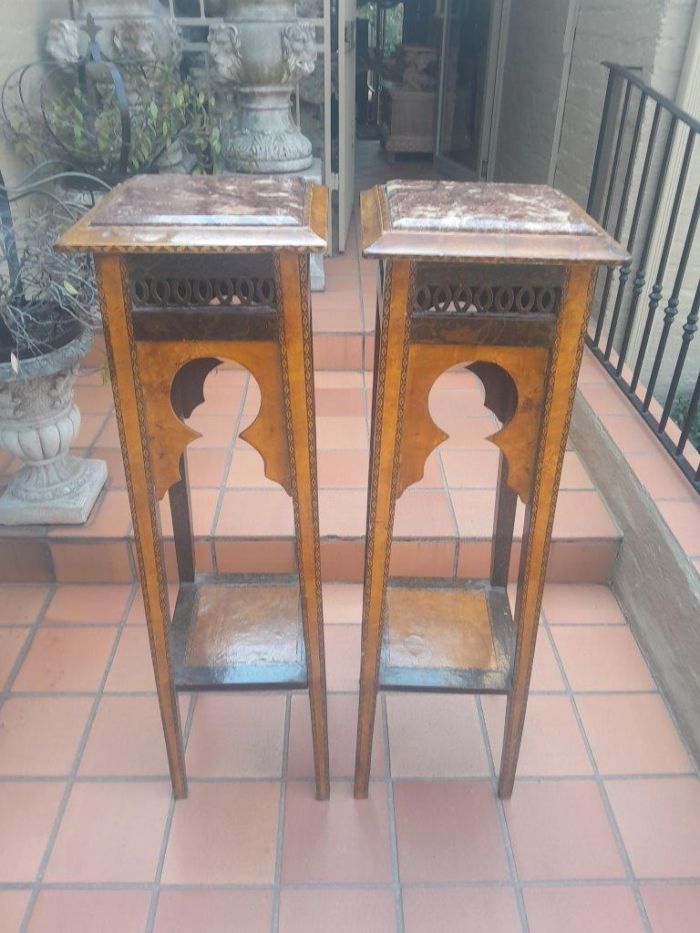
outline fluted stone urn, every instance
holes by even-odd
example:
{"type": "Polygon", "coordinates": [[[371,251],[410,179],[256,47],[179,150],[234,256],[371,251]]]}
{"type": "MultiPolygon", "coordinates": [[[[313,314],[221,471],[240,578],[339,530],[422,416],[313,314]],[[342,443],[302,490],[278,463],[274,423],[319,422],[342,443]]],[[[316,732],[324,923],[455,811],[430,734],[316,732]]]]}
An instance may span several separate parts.
{"type": "Polygon", "coordinates": [[[315,29],[297,18],[294,0],[226,0],[225,21],[210,28],[209,53],[220,76],[230,82],[238,102],[237,116],[232,124],[225,128],[223,144],[226,166],[233,171],[255,173],[304,171],[312,165],[312,145],[293,121],[291,113],[291,94],[300,79],[312,73],[316,58],[315,29]]]}
{"type": "Polygon", "coordinates": [[[85,522],[107,478],[105,461],[77,458],[69,455],[69,449],[79,433],[80,413],[74,401],[74,386],[80,363],[92,344],[92,334],[84,331],[65,346],[21,363],[19,372],[15,372],[10,363],[0,363],[0,447],[23,462],[0,499],[0,524],[81,524],[85,522]]]}

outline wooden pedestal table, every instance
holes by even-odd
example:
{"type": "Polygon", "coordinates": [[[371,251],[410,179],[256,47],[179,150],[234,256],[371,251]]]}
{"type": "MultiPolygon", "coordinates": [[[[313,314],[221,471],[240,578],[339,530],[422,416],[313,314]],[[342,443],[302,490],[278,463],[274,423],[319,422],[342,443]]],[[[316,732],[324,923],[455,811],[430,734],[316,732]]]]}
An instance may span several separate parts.
{"type": "Polygon", "coordinates": [[[545,186],[396,181],[362,193],[363,255],[380,260],[380,291],[377,312],[359,710],[355,788],[356,797],[367,796],[377,691],[381,689],[506,694],[508,698],[498,795],[511,796],[526,707],[554,513],[591,296],[598,266],[623,263],[627,254],[571,200],[545,186]],[[503,425],[490,439],[500,450],[490,577],[484,581],[417,579],[388,580],[395,502],[408,487],[422,478],[427,457],[448,435],[433,422],[427,405],[431,388],[442,372],[458,364],[468,364],[485,386],[485,403],[503,425]],[[506,592],[517,497],[526,505],[514,614],[506,592]]]}
{"type": "Polygon", "coordinates": [[[189,177],[173,175],[138,177],[118,187],[62,237],[58,249],[91,251],[94,255],[112,385],[136,541],[140,577],[174,795],[186,796],[186,778],[177,690],[256,688],[309,689],[317,797],[328,798],[329,786],[325,681],[323,646],[311,318],[309,291],[309,254],[325,250],[327,191],[300,178],[237,176],[189,177]],[[243,365],[257,381],[261,394],[260,414],[241,436],[262,454],[267,477],[278,482],[293,497],[298,575],[209,576],[196,574],[185,449],[199,434],[183,422],[203,399],[203,379],[225,359],[243,365]],[[169,610],[158,502],[168,492],[170,500],[180,587],[172,618],[169,610]]]}

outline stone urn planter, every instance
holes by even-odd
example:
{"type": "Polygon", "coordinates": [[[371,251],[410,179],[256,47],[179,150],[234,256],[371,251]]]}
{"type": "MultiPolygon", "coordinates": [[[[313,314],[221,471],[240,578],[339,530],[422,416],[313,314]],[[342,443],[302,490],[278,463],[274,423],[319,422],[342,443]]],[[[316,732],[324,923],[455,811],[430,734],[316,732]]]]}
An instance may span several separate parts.
{"type": "Polygon", "coordinates": [[[294,0],[227,0],[224,22],[211,27],[209,39],[210,56],[220,76],[229,82],[238,99],[238,112],[233,124],[225,128],[223,144],[226,166],[233,171],[255,173],[304,171],[312,165],[312,144],[296,126],[291,115],[291,94],[300,79],[312,73],[316,57],[315,32],[313,27],[300,21],[296,14],[294,0]]]}
{"type": "Polygon", "coordinates": [[[81,361],[92,345],[92,333],[83,329],[79,335],[62,347],[23,361],[17,373],[9,362],[0,362],[0,447],[23,462],[0,499],[0,524],[80,524],[86,521],[107,478],[105,461],[75,458],[68,451],[80,432],[80,413],[74,402],[74,385],[81,361]]]}
{"type": "Polygon", "coordinates": [[[182,42],[175,22],[164,7],[151,0],[78,0],[75,19],[53,19],[49,26],[46,47],[51,57],[59,63],[77,62],[85,53],[89,40],[85,26],[88,15],[93,17],[98,28],[96,39],[104,58],[117,61],[130,60],[148,63],[159,63],[166,66],[175,66],[179,63],[182,52],[182,42]]]}

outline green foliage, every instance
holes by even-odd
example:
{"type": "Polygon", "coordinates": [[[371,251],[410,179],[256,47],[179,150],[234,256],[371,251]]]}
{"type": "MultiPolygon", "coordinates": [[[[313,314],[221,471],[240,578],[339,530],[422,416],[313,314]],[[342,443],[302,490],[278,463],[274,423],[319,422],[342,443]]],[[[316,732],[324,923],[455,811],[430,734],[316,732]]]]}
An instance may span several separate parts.
{"type": "MultiPolygon", "coordinates": [[[[672,420],[682,429],[690,407],[691,393],[678,396],[675,401],[672,408],[671,415],[672,420]]],[[[692,420],[688,437],[691,443],[696,449],[700,449],[700,407],[697,407],[692,420]]]]}
{"type": "MultiPolygon", "coordinates": [[[[16,108],[9,119],[8,135],[18,151],[27,161],[36,163],[48,158],[57,159],[73,170],[87,171],[109,181],[115,180],[119,170],[122,147],[122,118],[114,86],[107,75],[84,87],[79,83],[77,69],[54,69],[42,84],[41,106],[16,108]]],[[[127,174],[151,171],[171,146],[178,143],[195,159],[197,171],[208,171],[221,151],[220,129],[213,118],[214,100],[212,95],[198,87],[190,77],[182,77],[177,69],[164,66],[125,63],[118,66],[125,83],[131,127],[127,174]]]]}

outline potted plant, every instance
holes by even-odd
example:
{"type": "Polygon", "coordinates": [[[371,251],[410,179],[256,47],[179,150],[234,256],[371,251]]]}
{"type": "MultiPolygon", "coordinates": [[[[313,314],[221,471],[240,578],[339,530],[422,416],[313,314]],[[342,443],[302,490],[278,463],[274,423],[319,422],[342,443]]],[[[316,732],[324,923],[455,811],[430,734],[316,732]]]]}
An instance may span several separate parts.
{"type": "Polygon", "coordinates": [[[23,463],[0,498],[0,523],[9,525],[62,523],[77,524],[85,522],[106,480],[108,472],[104,461],[75,458],[68,453],[80,429],[80,413],[74,401],[74,385],[81,361],[92,345],[92,328],[97,324],[98,315],[93,274],[88,256],[55,254],[53,247],[59,231],[74,221],[80,209],[45,192],[21,219],[13,218],[9,202],[43,190],[43,186],[31,184],[18,188],[11,199],[0,174],[0,446],[23,463]]]}

